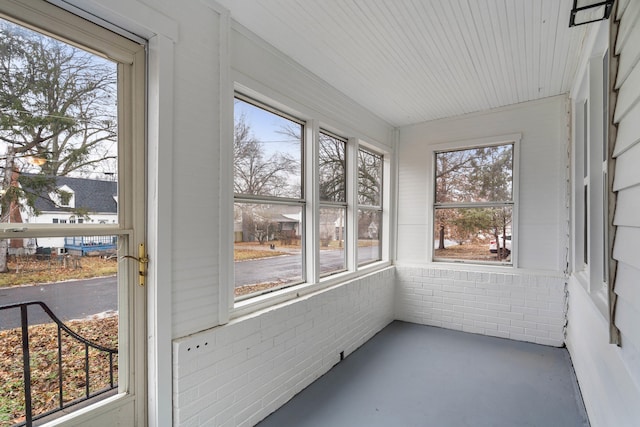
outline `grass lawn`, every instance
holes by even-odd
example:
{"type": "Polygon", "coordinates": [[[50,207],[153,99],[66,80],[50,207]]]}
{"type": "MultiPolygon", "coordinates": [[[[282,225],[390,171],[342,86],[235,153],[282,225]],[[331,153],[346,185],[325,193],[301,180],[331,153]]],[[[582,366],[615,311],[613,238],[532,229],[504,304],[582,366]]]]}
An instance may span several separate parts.
{"type": "Polygon", "coordinates": [[[0,273],[0,287],[5,287],[29,284],[38,284],[77,279],[114,275],[117,273],[117,261],[115,258],[105,259],[98,257],[67,258],[66,262],[62,259],[38,259],[34,256],[16,258],[11,257],[7,265],[9,270],[7,273],[0,273]]]}
{"type": "Polygon", "coordinates": [[[278,251],[278,250],[265,249],[255,248],[242,247],[238,248],[234,248],[234,261],[241,261],[252,260],[283,255],[287,255],[287,252],[278,251]]]}

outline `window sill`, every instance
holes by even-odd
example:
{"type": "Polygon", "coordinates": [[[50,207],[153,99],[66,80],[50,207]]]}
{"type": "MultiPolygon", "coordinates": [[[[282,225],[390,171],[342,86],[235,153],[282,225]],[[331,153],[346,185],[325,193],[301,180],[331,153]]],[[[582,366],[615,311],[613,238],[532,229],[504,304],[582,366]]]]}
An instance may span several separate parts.
{"type": "Polygon", "coordinates": [[[86,423],[89,423],[97,418],[113,418],[113,413],[122,407],[129,404],[133,404],[134,398],[128,394],[124,393],[120,393],[85,407],[76,410],[66,415],[63,415],[45,423],[48,427],[59,426],[75,426],[86,423]]]}
{"type": "Polygon", "coordinates": [[[581,271],[579,272],[574,272],[573,274],[576,280],[588,295],[599,313],[603,316],[604,320],[608,321],[609,317],[608,308],[608,294],[606,286],[604,283],[592,283],[590,276],[586,271],[581,271]],[[596,285],[600,284],[600,286],[596,285]]]}
{"type": "Polygon", "coordinates": [[[442,258],[434,258],[432,262],[434,264],[456,265],[471,266],[494,267],[500,267],[511,268],[511,269],[515,268],[513,262],[493,262],[489,261],[485,262],[481,261],[472,261],[458,260],[442,258]]]}
{"type": "Polygon", "coordinates": [[[270,308],[280,304],[337,286],[345,285],[351,281],[372,273],[380,271],[391,266],[391,262],[387,261],[380,261],[363,266],[357,271],[343,272],[322,278],[318,283],[311,284],[305,283],[293,286],[244,300],[236,302],[230,312],[230,320],[251,314],[257,311],[270,308]]]}
{"type": "Polygon", "coordinates": [[[469,271],[494,272],[498,271],[503,272],[512,272],[515,270],[519,270],[512,264],[486,263],[455,262],[450,260],[435,260],[428,262],[428,266],[436,268],[439,267],[449,269],[453,269],[465,271],[469,271]]]}
{"type": "Polygon", "coordinates": [[[494,273],[520,275],[530,275],[550,277],[565,277],[564,273],[560,271],[514,267],[511,265],[497,265],[460,263],[450,262],[432,262],[426,261],[422,263],[415,261],[397,261],[393,264],[398,267],[411,268],[436,269],[459,271],[478,273],[494,273]]]}

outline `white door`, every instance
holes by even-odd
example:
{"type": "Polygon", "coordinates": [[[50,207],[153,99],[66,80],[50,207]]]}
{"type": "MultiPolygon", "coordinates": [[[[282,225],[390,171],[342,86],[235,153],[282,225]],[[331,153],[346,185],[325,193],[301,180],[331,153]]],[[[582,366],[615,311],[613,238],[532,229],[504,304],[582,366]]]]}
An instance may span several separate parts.
{"type": "Polygon", "coordinates": [[[0,344],[5,352],[14,350],[10,368],[0,370],[0,397],[0,425],[40,425],[45,422],[66,425],[144,425],[146,416],[145,313],[144,269],[145,215],[145,46],[116,34],[40,0],[3,0],[0,4],[0,63],[2,78],[0,85],[0,301],[0,344]]]}

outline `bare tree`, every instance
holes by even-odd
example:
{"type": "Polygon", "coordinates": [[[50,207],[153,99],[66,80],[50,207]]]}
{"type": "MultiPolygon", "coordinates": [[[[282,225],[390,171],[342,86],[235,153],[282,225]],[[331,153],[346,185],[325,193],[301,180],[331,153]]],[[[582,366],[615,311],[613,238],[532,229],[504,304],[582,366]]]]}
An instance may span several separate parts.
{"type": "MultiPolygon", "coordinates": [[[[504,202],[512,200],[512,188],[513,150],[504,146],[494,146],[476,150],[476,156],[473,161],[473,169],[470,175],[470,179],[475,185],[475,190],[482,201],[504,202]]],[[[511,208],[503,207],[491,209],[490,228],[496,242],[498,260],[506,258],[509,253],[506,246],[507,236],[507,229],[512,220],[511,208]]]]}
{"type": "MultiPolygon", "coordinates": [[[[117,140],[116,103],[117,74],[115,65],[95,55],[0,19],[0,142],[5,154],[1,160],[4,175],[1,181],[0,223],[9,221],[11,208],[26,198],[15,177],[26,169],[38,173],[37,181],[30,186],[41,195],[56,191],[55,177],[73,174],[80,175],[90,174],[95,168],[116,157],[114,146],[117,140]]],[[[7,240],[0,240],[0,271],[6,271],[7,240]]],[[[27,202],[34,201],[33,197],[26,197],[27,202]]]]}
{"type": "Polygon", "coordinates": [[[296,159],[284,152],[279,151],[274,153],[269,157],[265,157],[263,144],[253,135],[247,117],[243,114],[236,118],[234,126],[234,190],[235,194],[266,196],[283,197],[293,196],[296,192],[299,193],[299,188],[292,188],[290,181],[290,176],[297,173],[299,169],[299,159],[296,159]]]}
{"type": "Polygon", "coordinates": [[[379,236],[381,215],[380,209],[382,204],[382,189],[383,157],[367,150],[358,149],[358,203],[360,206],[358,217],[358,237],[369,239],[378,240],[379,236]]]}
{"type": "Polygon", "coordinates": [[[376,206],[381,206],[382,160],[382,156],[360,149],[358,152],[358,202],[363,205],[376,206]]]}
{"type": "Polygon", "coordinates": [[[253,134],[251,126],[245,113],[236,113],[234,128],[234,192],[240,196],[253,196],[268,197],[261,203],[254,203],[242,202],[237,204],[241,214],[243,240],[256,240],[261,244],[272,239],[283,239],[292,237],[280,229],[278,222],[273,219],[274,215],[280,216],[283,205],[274,210],[274,205],[268,203],[270,198],[298,198],[302,195],[300,167],[301,155],[296,157],[286,144],[290,142],[299,147],[301,142],[300,133],[293,128],[289,129],[292,137],[287,141],[264,141],[258,138],[253,134]],[[280,144],[275,148],[266,146],[272,143],[280,144]]]}
{"type": "Polygon", "coordinates": [[[30,159],[41,165],[41,174],[49,176],[90,173],[94,167],[116,157],[114,146],[117,140],[116,99],[117,74],[115,65],[95,55],[5,21],[0,21],[0,66],[2,73],[0,80],[0,107],[2,114],[0,121],[0,140],[6,144],[14,159],[30,159]]]}
{"type": "Polygon", "coordinates": [[[436,228],[440,228],[439,239],[439,249],[444,249],[444,237],[445,233],[459,242],[473,239],[480,234],[492,234],[497,242],[498,259],[506,258],[508,254],[506,248],[507,230],[511,223],[511,209],[509,203],[512,199],[512,182],[513,154],[512,145],[502,145],[436,153],[436,203],[450,206],[436,209],[436,228]],[[492,203],[495,207],[473,208],[467,206],[474,203],[492,203]],[[468,205],[459,209],[455,204],[468,205]],[[498,236],[502,236],[502,242],[499,241],[498,236]]]}
{"type": "Polygon", "coordinates": [[[322,132],[320,133],[319,156],[319,175],[320,201],[339,202],[346,202],[346,145],[344,141],[322,132]]]}

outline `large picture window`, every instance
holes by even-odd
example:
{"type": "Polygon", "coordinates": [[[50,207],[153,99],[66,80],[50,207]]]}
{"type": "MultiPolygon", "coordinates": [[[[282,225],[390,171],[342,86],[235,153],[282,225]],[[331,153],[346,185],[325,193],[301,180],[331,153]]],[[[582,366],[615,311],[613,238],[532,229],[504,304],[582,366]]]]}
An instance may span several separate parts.
{"type": "Polygon", "coordinates": [[[515,143],[502,144],[435,152],[434,224],[434,260],[511,264],[515,241],[513,237],[514,220],[514,151],[515,143]]]}

